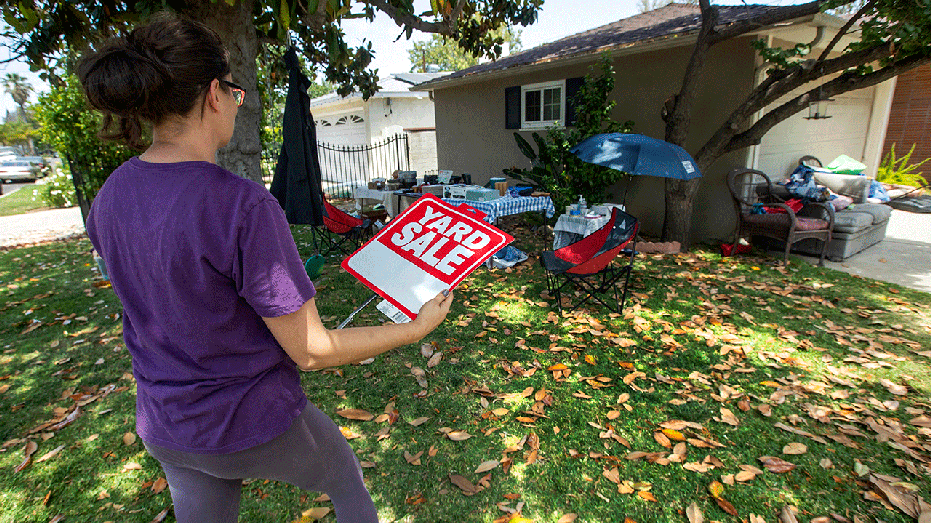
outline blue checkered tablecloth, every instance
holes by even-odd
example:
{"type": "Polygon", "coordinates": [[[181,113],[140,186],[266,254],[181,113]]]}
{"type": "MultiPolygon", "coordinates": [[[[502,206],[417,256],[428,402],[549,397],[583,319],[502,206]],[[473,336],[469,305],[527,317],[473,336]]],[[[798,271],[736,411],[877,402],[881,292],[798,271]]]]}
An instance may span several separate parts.
{"type": "Polygon", "coordinates": [[[495,200],[485,201],[478,201],[443,198],[443,201],[455,207],[463,203],[485,214],[484,221],[494,224],[499,217],[534,211],[540,212],[545,211],[548,218],[555,214],[555,208],[551,197],[533,197],[529,196],[519,197],[504,196],[495,200]]]}

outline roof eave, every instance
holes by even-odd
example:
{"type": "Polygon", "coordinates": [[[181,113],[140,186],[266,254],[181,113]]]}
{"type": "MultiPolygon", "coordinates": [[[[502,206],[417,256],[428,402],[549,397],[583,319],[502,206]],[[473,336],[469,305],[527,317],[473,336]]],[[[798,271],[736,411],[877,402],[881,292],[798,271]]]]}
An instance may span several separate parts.
{"type": "MultiPolygon", "coordinates": [[[[527,64],[521,64],[506,68],[487,71],[449,79],[440,78],[423,83],[411,88],[413,90],[429,91],[480,82],[497,78],[505,78],[532,71],[537,71],[589,62],[604,52],[608,52],[611,57],[618,57],[660,50],[693,45],[697,39],[698,29],[691,31],[663,36],[648,40],[613,46],[608,46],[579,53],[568,57],[543,60],[527,64]]],[[[795,19],[749,32],[744,36],[756,36],[786,27],[797,26],[806,24],[812,27],[822,25],[829,28],[840,29],[847,22],[843,19],[823,12],[795,19]]]]}

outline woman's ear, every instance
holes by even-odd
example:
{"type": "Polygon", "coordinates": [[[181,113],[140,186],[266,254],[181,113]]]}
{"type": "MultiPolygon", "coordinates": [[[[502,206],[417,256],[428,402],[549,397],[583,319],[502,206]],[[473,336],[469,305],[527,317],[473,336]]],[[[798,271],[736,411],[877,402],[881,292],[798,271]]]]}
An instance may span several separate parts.
{"type": "Polygon", "coordinates": [[[215,112],[220,110],[220,94],[219,92],[221,88],[219,80],[215,79],[211,81],[208,87],[205,98],[205,106],[215,112]]]}

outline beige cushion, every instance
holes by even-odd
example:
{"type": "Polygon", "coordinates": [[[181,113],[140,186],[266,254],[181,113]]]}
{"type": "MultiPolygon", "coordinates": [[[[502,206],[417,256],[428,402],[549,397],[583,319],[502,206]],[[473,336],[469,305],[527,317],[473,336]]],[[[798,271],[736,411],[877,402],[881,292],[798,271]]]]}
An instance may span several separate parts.
{"type": "Polygon", "coordinates": [[[828,172],[815,171],[813,175],[815,182],[819,185],[825,186],[835,193],[851,197],[855,203],[865,202],[868,196],[872,179],[865,176],[828,173],[828,172]]]}

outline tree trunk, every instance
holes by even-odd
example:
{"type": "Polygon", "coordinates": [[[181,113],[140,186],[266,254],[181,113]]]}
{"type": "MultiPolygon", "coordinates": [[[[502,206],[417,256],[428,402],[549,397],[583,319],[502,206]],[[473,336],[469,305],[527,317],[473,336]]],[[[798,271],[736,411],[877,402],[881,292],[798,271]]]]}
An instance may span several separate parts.
{"type": "Polygon", "coordinates": [[[233,81],[247,89],[246,98],[237,115],[235,132],[229,144],[218,152],[217,158],[219,165],[241,176],[262,183],[261,157],[262,147],[260,134],[262,117],[261,99],[257,89],[257,79],[256,60],[258,45],[252,14],[253,0],[238,0],[231,6],[225,1],[200,0],[189,5],[183,13],[209,26],[217,32],[228,50],[233,81]]]}
{"type": "Polygon", "coordinates": [[[691,244],[691,223],[693,202],[699,186],[701,178],[689,180],[665,179],[665,216],[663,230],[663,241],[678,241],[684,250],[689,249],[691,244]]]}

